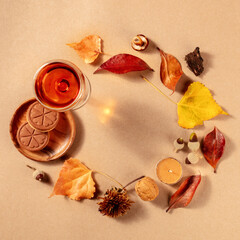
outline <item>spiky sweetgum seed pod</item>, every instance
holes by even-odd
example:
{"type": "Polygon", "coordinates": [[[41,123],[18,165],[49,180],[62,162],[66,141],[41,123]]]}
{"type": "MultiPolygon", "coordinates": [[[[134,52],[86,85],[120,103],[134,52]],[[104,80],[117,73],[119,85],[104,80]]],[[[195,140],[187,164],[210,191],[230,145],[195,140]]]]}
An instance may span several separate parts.
{"type": "Polygon", "coordinates": [[[106,192],[103,197],[98,198],[103,200],[102,201],[97,203],[99,206],[99,211],[104,215],[115,218],[121,216],[122,216],[127,213],[128,210],[130,210],[131,204],[134,203],[134,202],[130,200],[125,189],[117,188],[113,188],[111,189],[106,191],[106,192]]]}

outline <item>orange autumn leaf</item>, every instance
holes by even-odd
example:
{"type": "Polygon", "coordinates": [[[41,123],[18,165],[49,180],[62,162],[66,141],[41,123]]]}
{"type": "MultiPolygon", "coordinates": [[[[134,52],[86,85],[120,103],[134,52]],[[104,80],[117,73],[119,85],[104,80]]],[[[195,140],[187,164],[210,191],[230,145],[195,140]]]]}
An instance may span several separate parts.
{"type": "Polygon", "coordinates": [[[175,90],[176,85],[183,73],[181,65],[179,61],[173,56],[165,52],[158,48],[157,48],[160,52],[161,57],[160,76],[162,83],[168,88],[174,92],[175,90]]]}
{"type": "Polygon", "coordinates": [[[101,52],[101,41],[102,39],[97,35],[89,35],[81,40],[81,41],[77,43],[74,43],[66,44],[76,50],[78,54],[85,62],[86,63],[90,63],[94,62],[101,52]]]}
{"type": "Polygon", "coordinates": [[[71,199],[75,200],[88,199],[92,198],[96,189],[95,188],[95,183],[92,178],[92,170],[89,169],[77,159],[70,158],[64,162],[63,166],[60,172],[59,177],[56,183],[55,184],[54,189],[51,195],[49,196],[51,197],[55,195],[62,195],[67,196],[71,199]]]}

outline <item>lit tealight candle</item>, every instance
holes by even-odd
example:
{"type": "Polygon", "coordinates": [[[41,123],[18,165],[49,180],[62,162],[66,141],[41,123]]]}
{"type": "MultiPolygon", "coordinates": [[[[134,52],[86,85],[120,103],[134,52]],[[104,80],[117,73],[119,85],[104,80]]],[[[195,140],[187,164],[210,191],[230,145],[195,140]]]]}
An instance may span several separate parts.
{"type": "Polygon", "coordinates": [[[178,182],[182,177],[182,167],[180,163],[180,162],[173,158],[168,158],[161,160],[157,165],[156,172],[159,179],[161,181],[167,184],[174,184],[178,182]]]}

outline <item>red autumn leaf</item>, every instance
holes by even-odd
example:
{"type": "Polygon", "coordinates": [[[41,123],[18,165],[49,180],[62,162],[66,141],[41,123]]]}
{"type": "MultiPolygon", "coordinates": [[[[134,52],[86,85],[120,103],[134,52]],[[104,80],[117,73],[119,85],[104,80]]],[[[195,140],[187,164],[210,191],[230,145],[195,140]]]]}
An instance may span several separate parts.
{"type": "Polygon", "coordinates": [[[162,82],[166,87],[170,89],[174,92],[175,90],[176,85],[183,73],[181,65],[179,61],[173,56],[162,51],[161,49],[157,48],[160,52],[161,57],[160,76],[162,82]]]}
{"type": "Polygon", "coordinates": [[[170,200],[168,209],[166,211],[167,213],[170,209],[175,208],[179,208],[187,206],[191,201],[198,186],[201,180],[201,175],[194,175],[189,177],[180,185],[180,186],[177,191],[173,194],[170,200]]]}
{"type": "Polygon", "coordinates": [[[223,134],[215,127],[214,126],[214,130],[206,135],[203,141],[202,147],[202,151],[205,158],[210,165],[214,168],[214,172],[216,173],[216,167],[218,162],[222,156],[224,151],[225,143],[225,138],[223,134]]]}
{"type": "Polygon", "coordinates": [[[94,73],[98,72],[102,70],[106,70],[117,74],[122,74],[133,71],[138,71],[149,70],[153,71],[143,60],[135,56],[128,54],[119,54],[112,57],[107,61],[102,64],[94,73]]]}

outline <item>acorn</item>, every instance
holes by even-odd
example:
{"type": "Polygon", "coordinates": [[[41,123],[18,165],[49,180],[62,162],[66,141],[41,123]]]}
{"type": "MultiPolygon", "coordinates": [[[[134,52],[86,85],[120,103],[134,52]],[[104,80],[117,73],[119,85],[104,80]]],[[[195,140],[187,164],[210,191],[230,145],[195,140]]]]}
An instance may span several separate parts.
{"type": "Polygon", "coordinates": [[[131,42],[131,45],[134,50],[138,51],[142,51],[144,50],[148,47],[149,41],[143,34],[139,34],[133,38],[131,42]]]}
{"type": "Polygon", "coordinates": [[[45,173],[44,172],[39,170],[35,170],[33,173],[33,178],[39,181],[44,181],[45,179],[45,173]]]}
{"type": "Polygon", "coordinates": [[[45,181],[46,179],[46,173],[31,166],[27,165],[27,167],[28,167],[33,170],[34,170],[33,174],[32,175],[35,180],[40,181],[45,181]]]}
{"type": "Polygon", "coordinates": [[[176,153],[179,149],[180,150],[184,148],[184,142],[182,138],[179,138],[175,140],[173,144],[175,148],[174,152],[175,151],[176,153]]]}
{"type": "Polygon", "coordinates": [[[189,139],[188,145],[189,149],[193,151],[197,151],[199,149],[200,145],[200,144],[197,137],[196,133],[193,132],[190,136],[189,139]]]}
{"type": "Polygon", "coordinates": [[[199,160],[199,156],[196,152],[193,152],[189,153],[185,161],[186,164],[196,164],[199,160]]]}

